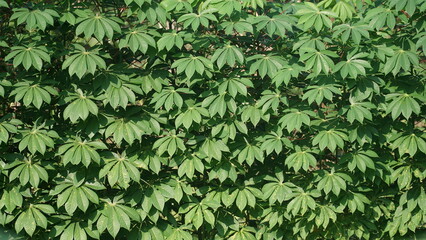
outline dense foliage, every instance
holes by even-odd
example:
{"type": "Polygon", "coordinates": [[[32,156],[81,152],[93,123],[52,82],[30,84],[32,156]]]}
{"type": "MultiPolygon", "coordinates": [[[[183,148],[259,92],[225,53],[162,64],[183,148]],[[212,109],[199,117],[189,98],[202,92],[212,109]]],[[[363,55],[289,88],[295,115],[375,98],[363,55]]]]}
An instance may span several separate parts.
{"type": "Polygon", "coordinates": [[[0,0],[0,224],[35,239],[151,239],[155,240],[228,239],[234,240],[277,239],[387,239],[410,234],[426,225],[426,135],[425,131],[426,33],[426,0],[333,0],[311,1],[219,0],[66,0],[10,1],[0,0]]]}

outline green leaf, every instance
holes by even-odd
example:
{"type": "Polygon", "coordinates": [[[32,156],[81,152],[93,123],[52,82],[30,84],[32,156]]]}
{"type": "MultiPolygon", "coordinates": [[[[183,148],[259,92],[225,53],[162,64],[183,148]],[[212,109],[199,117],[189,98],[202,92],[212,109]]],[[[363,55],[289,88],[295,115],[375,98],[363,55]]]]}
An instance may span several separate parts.
{"type": "Polygon", "coordinates": [[[344,141],[348,141],[348,137],[344,132],[332,129],[333,130],[324,130],[319,132],[314,138],[312,142],[313,145],[318,145],[320,149],[321,150],[325,150],[323,149],[327,148],[332,152],[336,151],[336,147],[344,148],[344,141]]]}
{"type": "Polygon", "coordinates": [[[122,21],[116,17],[108,17],[99,13],[95,14],[91,11],[86,11],[84,12],[82,11],[77,13],[79,16],[75,22],[79,23],[76,29],[76,35],[79,35],[83,33],[86,38],[88,38],[94,35],[98,41],[102,41],[105,36],[112,40],[114,32],[121,33],[121,28],[119,24],[122,21]]]}
{"type": "Polygon", "coordinates": [[[104,60],[99,55],[99,51],[95,48],[86,50],[82,45],[75,44],[74,46],[75,50],[71,53],[75,53],[70,56],[63,62],[62,69],[68,68],[68,73],[69,71],[70,76],[77,75],[77,77],[81,79],[85,75],[89,73],[94,74],[97,68],[104,69],[106,68],[106,64],[104,60]]]}
{"type": "Polygon", "coordinates": [[[285,159],[285,163],[288,167],[293,168],[295,172],[298,172],[301,168],[306,171],[311,167],[315,167],[317,163],[317,162],[314,156],[308,152],[304,151],[299,151],[301,152],[296,152],[291,154],[285,159]]]}
{"type": "Polygon", "coordinates": [[[13,65],[15,68],[22,64],[26,70],[29,70],[32,66],[40,72],[43,66],[43,62],[47,62],[50,63],[51,59],[49,54],[47,48],[42,46],[27,45],[29,46],[15,46],[11,48],[12,51],[6,56],[4,60],[7,61],[13,59],[13,65]]]}
{"type": "Polygon", "coordinates": [[[129,31],[129,33],[125,35],[125,38],[122,38],[119,43],[119,47],[121,48],[128,47],[134,53],[136,53],[139,49],[142,53],[146,53],[148,49],[148,46],[156,47],[156,43],[154,39],[149,35],[145,32],[147,31],[143,29],[134,29],[136,30],[129,31]]]}
{"type": "Polygon", "coordinates": [[[305,62],[306,66],[305,69],[308,70],[313,70],[313,75],[317,76],[322,72],[326,74],[330,74],[328,73],[333,69],[334,65],[334,63],[331,57],[336,58],[339,56],[335,53],[331,51],[327,50],[322,50],[318,51],[312,48],[304,48],[300,50],[300,61],[305,62]]]}
{"type": "Polygon", "coordinates": [[[31,10],[27,8],[13,8],[13,12],[14,12],[10,18],[10,20],[14,20],[16,19],[18,25],[23,24],[21,23],[26,23],[26,29],[31,30],[36,28],[36,27],[41,29],[43,31],[46,29],[47,25],[54,25],[54,18],[52,17],[59,17],[58,13],[55,11],[51,9],[31,9],[31,10]]]}
{"type": "Polygon", "coordinates": [[[225,47],[220,49],[216,50],[211,59],[212,62],[216,62],[216,63],[220,70],[224,65],[226,63],[233,68],[236,62],[243,64],[245,59],[244,55],[241,51],[241,50],[234,46],[230,45],[226,45],[225,47]]]}
{"type": "Polygon", "coordinates": [[[207,9],[205,10],[198,13],[199,14],[191,13],[185,14],[179,18],[177,22],[179,23],[183,22],[183,27],[186,28],[191,27],[193,31],[197,31],[200,25],[200,24],[205,27],[209,27],[209,21],[218,21],[216,17],[211,13],[215,11],[215,9],[207,9]]]}
{"type": "Polygon", "coordinates": [[[305,31],[313,26],[317,32],[320,32],[325,25],[328,28],[332,28],[332,22],[329,17],[337,17],[337,16],[334,12],[326,11],[322,11],[313,3],[309,2],[305,2],[305,3],[304,7],[297,11],[296,14],[300,16],[298,23],[298,24],[303,25],[303,27],[304,31],[305,31]]]}

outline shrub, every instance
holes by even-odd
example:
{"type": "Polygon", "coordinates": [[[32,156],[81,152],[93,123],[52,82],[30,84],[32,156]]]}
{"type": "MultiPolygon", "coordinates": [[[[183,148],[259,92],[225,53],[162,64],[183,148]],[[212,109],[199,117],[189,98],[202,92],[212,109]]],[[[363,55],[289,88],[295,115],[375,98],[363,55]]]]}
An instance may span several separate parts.
{"type": "Polygon", "coordinates": [[[271,1],[257,0],[120,0],[8,1],[0,0],[0,99],[1,103],[0,118],[0,222],[4,227],[37,239],[167,239],[171,240],[210,239],[387,239],[410,234],[426,224],[425,104],[426,0],[376,0],[271,1]]]}

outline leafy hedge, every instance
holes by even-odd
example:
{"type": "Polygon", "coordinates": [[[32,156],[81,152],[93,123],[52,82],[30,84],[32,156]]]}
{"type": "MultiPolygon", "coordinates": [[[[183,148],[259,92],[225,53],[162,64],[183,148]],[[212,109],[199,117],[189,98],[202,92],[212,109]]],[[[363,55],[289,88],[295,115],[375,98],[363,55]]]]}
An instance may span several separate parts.
{"type": "Polygon", "coordinates": [[[426,33],[426,0],[375,0],[272,1],[256,0],[120,0],[8,1],[0,0],[0,190],[0,224],[38,239],[167,239],[171,240],[212,239],[252,240],[261,239],[387,239],[405,235],[425,226],[426,220],[426,135],[425,131],[426,33]]]}

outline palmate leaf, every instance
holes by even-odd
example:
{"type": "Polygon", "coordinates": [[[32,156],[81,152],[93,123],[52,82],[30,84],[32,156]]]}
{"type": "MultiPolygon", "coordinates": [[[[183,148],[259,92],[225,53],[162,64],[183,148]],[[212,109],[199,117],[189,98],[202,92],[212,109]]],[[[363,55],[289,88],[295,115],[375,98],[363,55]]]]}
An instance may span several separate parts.
{"type": "Polygon", "coordinates": [[[294,130],[300,131],[303,124],[309,126],[310,124],[310,117],[314,117],[315,115],[316,114],[312,111],[308,111],[308,110],[301,111],[297,109],[289,109],[290,113],[288,113],[282,117],[280,119],[278,123],[281,124],[281,127],[286,128],[289,133],[293,131],[294,130]]]}
{"type": "Polygon", "coordinates": [[[132,221],[139,222],[140,220],[140,216],[138,212],[133,208],[125,205],[124,200],[119,196],[112,199],[114,200],[109,199],[103,200],[105,203],[100,211],[101,215],[97,219],[96,226],[100,233],[101,233],[107,230],[110,235],[115,238],[120,230],[122,228],[130,230],[132,221]]]}
{"type": "Polygon", "coordinates": [[[380,88],[379,86],[380,82],[380,78],[369,77],[367,78],[358,78],[353,80],[349,80],[352,82],[351,87],[353,82],[355,84],[357,85],[353,85],[355,87],[351,92],[351,94],[350,99],[351,99],[355,102],[359,102],[363,101],[367,99],[375,94],[380,94],[380,88]]]}
{"type": "Polygon", "coordinates": [[[167,111],[171,110],[174,106],[181,108],[183,105],[183,99],[180,93],[183,94],[190,94],[193,92],[192,91],[186,88],[180,88],[176,89],[172,88],[168,88],[158,93],[155,93],[152,99],[151,104],[155,104],[155,109],[158,109],[163,106],[167,111]]]}
{"type": "Polygon", "coordinates": [[[17,20],[17,24],[19,25],[23,23],[26,23],[26,28],[29,30],[35,29],[36,27],[44,31],[46,29],[47,25],[54,25],[54,17],[59,17],[58,13],[55,11],[51,9],[35,9],[31,10],[27,8],[14,8],[13,10],[14,12],[11,17],[10,20],[17,20]]]}
{"type": "Polygon", "coordinates": [[[294,217],[295,216],[299,213],[303,215],[309,210],[307,209],[315,209],[317,206],[317,202],[313,199],[321,196],[320,192],[316,190],[312,190],[306,193],[303,189],[299,188],[295,188],[292,193],[289,193],[288,196],[292,200],[288,203],[287,208],[287,212],[291,213],[294,217]]]}
{"type": "Polygon", "coordinates": [[[28,183],[32,186],[36,188],[39,186],[40,180],[47,182],[49,177],[47,172],[44,167],[41,166],[39,160],[30,158],[25,158],[21,160],[17,158],[12,163],[5,166],[3,169],[10,170],[9,179],[10,182],[16,179],[19,179],[21,185],[24,186],[28,183]]]}
{"type": "Polygon", "coordinates": [[[305,69],[308,70],[313,70],[313,75],[317,76],[322,72],[328,75],[334,66],[334,62],[333,61],[330,57],[337,58],[339,57],[336,53],[328,50],[324,50],[318,51],[312,48],[301,48],[300,51],[300,58],[299,60],[306,63],[306,65],[305,69]]]}
{"type": "Polygon", "coordinates": [[[371,30],[371,28],[367,25],[361,22],[360,23],[356,23],[352,25],[348,24],[344,24],[338,25],[333,28],[335,30],[333,34],[333,38],[335,38],[340,35],[340,37],[343,43],[347,43],[349,39],[349,38],[356,44],[360,44],[362,37],[367,38],[365,39],[370,39],[369,30],[371,30]]]}
{"type": "Polygon", "coordinates": [[[306,171],[311,167],[315,167],[317,163],[316,159],[312,154],[307,151],[301,151],[300,149],[300,151],[293,153],[290,155],[285,159],[285,163],[289,168],[293,168],[295,172],[298,172],[301,168],[306,171]]]}
{"type": "Polygon", "coordinates": [[[222,188],[218,187],[220,188],[213,188],[214,190],[210,192],[209,193],[206,197],[207,199],[211,199],[223,204],[224,206],[229,207],[235,204],[236,196],[236,194],[235,187],[231,188],[225,188],[227,189],[222,188]]]}
{"type": "MultiPolygon", "coordinates": [[[[233,22],[229,21],[225,21],[220,24],[220,29],[224,29],[226,35],[227,34],[231,34],[235,32],[240,33],[242,34],[247,32],[252,33],[253,33],[253,25],[246,21],[235,21],[233,22]]],[[[221,1],[223,0],[219,0],[221,1]]],[[[231,0],[233,1],[235,0],[231,0]]]]}
{"type": "Polygon", "coordinates": [[[238,93],[244,96],[248,95],[247,94],[247,88],[251,87],[252,89],[254,86],[252,82],[252,81],[246,78],[241,78],[233,77],[235,78],[222,79],[219,83],[218,90],[219,94],[224,94],[228,93],[230,95],[234,98],[236,97],[238,93]]]}
{"type": "Polygon", "coordinates": [[[254,9],[261,8],[263,9],[266,3],[266,1],[264,0],[242,0],[242,3],[243,7],[247,8],[250,7],[254,9]]]}
{"type": "Polygon", "coordinates": [[[232,0],[212,0],[210,3],[211,7],[217,9],[218,13],[222,15],[226,15],[230,16],[234,13],[237,12],[241,12],[242,6],[242,5],[240,1],[232,0]]]}
{"type": "Polygon", "coordinates": [[[324,25],[325,26],[329,28],[332,28],[332,22],[329,17],[335,17],[333,18],[339,17],[334,12],[328,11],[322,11],[313,3],[309,2],[305,2],[305,3],[304,7],[297,11],[296,15],[300,16],[298,23],[298,24],[303,25],[304,32],[313,26],[317,32],[320,32],[324,25]]]}
{"type": "Polygon", "coordinates": [[[362,146],[367,143],[372,143],[373,139],[373,136],[377,136],[378,134],[378,132],[376,128],[371,125],[362,125],[356,127],[349,132],[349,139],[351,142],[355,142],[355,141],[362,146]]]}
{"type": "Polygon", "coordinates": [[[76,123],[78,119],[86,120],[89,115],[89,113],[96,115],[98,114],[98,108],[94,101],[93,102],[94,97],[92,96],[88,96],[83,93],[81,89],[77,89],[75,94],[73,94],[65,99],[66,102],[71,102],[65,109],[63,115],[64,119],[68,119],[69,118],[72,123],[76,123]]]}
{"type": "MultiPolygon", "coordinates": [[[[272,228],[278,225],[279,226],[281,226],[283,223],[285,218],[289,216],[289,215],[286,211],[285,213],[285,209],[278,209],[276,210],[270,207],[265,210],[264,211],[262,218],[262,223],[267,223],[269,228],[272,228]]],[[[268,235],[270,234],[266,234],[264,235],[268,235]]]]}
{"type": "Polygon", "coordinates": [[[327,38],[313,38],[310,36],[301,36],[297,42],[292,46],[293,51],[300,50],[307,48],[309,49],[326,50],[326,43],[331,43],[331,40],[327,38]]]}
{"type": "Polygon", "coordinates": [[[162,25],[166,25],[167,19],[171,18],[170,17],[169,13],[167,13],[166,9],[160,4],[154,1],[148,5],[148,4],[145,5],[140,8],[136,8],[137,10],[137,15],[140,22],[144,22],[146,18],[152,25],[161,23],[162,25]]]}
{"type": "MultiPolygon", "coordinates": [[[[139,229],[138,228],[134,228],[132,232],[129,234],[129,238],[132,239],[146,239],[165,240],[164,236],[163,235],[163,231],[159,228],[154,225],[150,224],[139,229]]],[[[173,238],[177,240],[181,239],[180,235],[176,235],[177,238],[173,238]]],[[[188,232],[183,231],[179,231],[176,233],[179,234],[183,232],[184,234],[188,232]]],[[[183,239],[181,240],[186,240],[187,239],[183,239]]]]}
{"type": "Polygon", "coordinates": [[[86,212],[89,206],[90,202],[95,204],[99,204],[99,198],[96,192],[97,191],[105,189],[104,186],[97,182],[87,182],[84,178],[78,179],[74,174],[70,174],[65,180],[57,182],[58,184],[49,194],[53,196],[57,196],[57,207],[59,208],[63,206],[65,207],[66,212],[70,215],[74,214],[77,208],[78,208],[84,212],[86,212]]]}
{"type": "Polygon", "coordinates": [[[336,222],[337,218],[336,210],[334,206],[319,205],[315,212],[315,223],[318,227],[322,226],[324,229],[329,225],[330,221],[330,219],[333,223],[336,222]]]}
{"type": "Polygon", "coordinates": [[[186,30],[191,24],[191,27],[193,31],[197,31],[199,28],[200,24],[205,27],[209,27],[209,21],[213,21],[217,22],[218,21],[214,14],[211,14],[217,10],[215,9],[207,9],[202,11],[197,14],[195,13],[191,13],[185,14],[179,18],[177,22],[179,23],[183,22],[183,26],[186,30]]]}
{"type": "Polygon", "coordinates": [[[297,64],[292,64],[294,65],[284,65],[282,69],[280,70],[273,76],[272,81],[276,86],[277,88],[283,84],[281,83],[285,83],[287,86],[292,78],[297,78],[299,75],[304,69],[304,68],[297,64]]]}
{"type": "Polygon", "coordinates": [[[250,181],[246,181],[244,187],[237,188],[231,195],[236,195],[235,204],[240,211],[243,211],[248,206],[254,208],[256,204],[256,198],[261,198],[263,197],[263,193],[258,189],[254,187],[249,187],[250,183],[247,183],[250,181]]]}
{"type": "Polygon", "coordinates": [[[188,106],[187,110],[181,113],[177,116],[175,120],[175,124],[176,128],[177,128],[182,125],[186,128],[189,129],[194,122],[199,124],[200,123],[201,123],[203,117],[209,117],[209,113],[207,109],[204,108],[199,106],[201,104],[196,104],[198,105],[194,105],[188,106]]]}
{"type": "MultiPolygon", "coordinates": [[[[99,80],[99,87],[104,91],[104,95],[103,104],[106,105],[108,104],[115,109],[120,106],[125,109],[130,105],[136,104],[137,94],[143,95],[144,93],[142,88],[140,84],[145,84],[144,78],[130,78],[128,75],[111,73],[110,71],[98,76],[100,77],[95,80],[99,80]]],[[[150,88],[146,85],[146,89],[150,88]]],[[[161,82],[159,85],[161,86],[161,82]]]]}
{"type": "Polygon", "coordinates": [[[346,190],[347,186],[346,182],[351,182],[352,180],[350,176],[344,173],[336,172],[335,173],[333,168],[330,172],[323,170],[319,171],[317,176],[316,178],[318,182],[317,189],[319,190],[323,190],[327,195],[330,191],[331,192],[337,196],[339,196],[341,190],[347,191],[346,190]]]}
{"type": "Polygon", "coordinates": [[[357,167],[360,171],[365,172],[367,168],[373,169],[374,170],[375,169],[375,165],[373,160],[371,159],[373,158],[377,158],[379,157],[376,152],[375,152],[371,150],[366,150],[368,151],[357,151],[350,153],[345,154],[342,158],[343,163],[344,162],[348,162],[348,166],[349,170],[353,171],[357,167]]]}
{"type": "Polygon", "coordinates": [[[104,178],[106,175],[109,185],[112,186],[117,185],[125,189],[127,189],[130,185],[129,186],[130,181],[140,182],[140,173],[135,162],[137,155],[127,156],[125,151],[120,154],[118,153],[112,153],[108,155],[104,159],[106,164],[104,166],[99,172],[99,178],[104,178]]]}
{"type": "Polygon", "coordinates": [[[61,233],[60,240],[73,239],[80,239],[84,240],[87,239],[87,235],[90,234],[93,236],[97,235],[92,231],[89,229],[84,227],[84,224],[80,222],[72,222],[68,220],[68,221],[63,222],[65,223],[61,226],[61,233]]]}
{"type": "Polygon", "coordinates": [[[390,8],[395,7],[395,10],[400,11],[400,10],[404,10],[411,16],[413,15],[416,9],[416,5],[421,3],[421,0],[419,3],[419,1],[401,0],[390,0],[389,2],[389,6],[390,8]]]}
{"type": "Polygon", "coordinates": [[[263,79],[267,74],[271,79],[275,75],[277,71],[283,67],[285,63],[284,59],[280,56],[277,56],[273,54],[264,55],[258,54],[254,55],[247,58],[247,62],[255,61],[250,65],[250,74],[252,74],[256,72],[256,70],[263,79]]]}
{"type": "Polygon", "coordinates": [[[20,185],[16,185],[18,186],[12,186],[3,189],[3,193],[1,198],[0,201],[0,206],[1,208],[6,207],[7,212],[11,212],[18,207],[22,207],[23,201],[23,197],[20,191],[20,185]]]}
{"type": "Polygon", "coordinates": [[[218,140],[206,138],[202,145],[200,149],[207,157],[211,159],[213,158],[220,161],[222,158],[222,152],[229,152],[230,150],[226,144],[221,140],[218,140]]]}
{"type": "Polygon", "coordinates": [[[245,123],[237,120],[231,120],[214,126],[211,130],[212,137],[216,137],[215,136],[219,137],[225,141],[227,141],[229,137],[230,139],[234,140],[237,134],[237,132],[245,134],[248,134],[248,129],[245,123]]]}
{"type": "Polygon", "coordinates": [[[1,118],[0,119],[0,143],[5,142],[3,143],[7,143],[11,134],[14,134],[18,132],[18,130],[17,126],[24,124],[19,120],[17,119],[10,119],[11,115],[6,115],[1,118]]]}
{"type": "Polygon", "coordinates": [[[219,94],[211,95],[203,100],[202,105],[202,107],[207,108],[208,106],[208,110],[211,117],[217,114],[218,114],[222,117],[224,116],[227,111],[231,112],[235,112],[237,108],[235,100],[226,92],[221,93],[223,94],[219,94]]]}
{"type": "Polygon", "coordinates": [[[387,57],[391,57],[394,56],[394,49],[391,48],[386,46],[387,45],[377,45],[379,46],[375,46],[375,53],[378,58],[383,62],[386,62],[387,58],[387,57]]]}
{"type": "Polygon", "coordinates": [[[138,86],[133,84],[120,81],[119,80],[119,84],[110,84],[110,86],[105,90],[105,94],[106,96],[103,102],[107,102],[109,104],[115,109],[119,106],[125,109],[130,104],[134,104],[136,101],[136,97],[135,92],[139,94],[143,93],[141,88],[138,86]]]}
{"type": "Polygon", "coordinates": [[[392,150],[394,150],[397,148],[400,155],[401,156],[407,153],[412,157],[420,150],[421,152],[426,153],[426,141],[423,139],[426,139],[426,135],[423,133],[424,134],[418,133],[411,133],[413,134],[402,135],[395,139],[392,143],[392,150]]]}
{"type": "Polygon", "coordinates": [[[153,90],[157,92],[161,92],[163,88],[163,85],[168,85],[169,83],[167,78],[164,78],[160,76],[157,76],[153,74],[149,74],[135,78],[132,79],[132,82],[139,83],[144,93],[146,94],[152,91],[153,90]]]}
{"type": "Polygon", "coordinates": [[[142,135],[145,132],[143,126],[141,126],[141,122],[133,120],[135,119],[133,118],[118,118],[110,124],[108,126],[105,131],[105,137],[109,137],[112,136],[114,140],[117,144],[121,144],[123,140],[127,142],[128,144],[132,144],[135,140],[137,140],[141,141],[142,135]]]}
{"type": "Polygon", "coordinates": [[[391,29],[395,28],[396,22],[396,18],[393,11],[390,9],[385,8],[381,7],[376,7],[378,8],[374,8],[367,12],[366,16],[365,17],[365,21],[369,22],[369,26],[374,28],[378,30],[384,27],[385,25],[391,29]]]}
{"type": "Polygon", "coordinates": [[[352,123],[356,120],[361,123],[363,123],[365,118],[366,119],[372,121],[372,116],[373,116],[370,110],[370,109],[375,108],[375,105],[369,102],[356,102],[352,97],[348,100],[350,101],[350,105],[348,106],[344,106],[341,110],[342,113],[347,113],[347,120],[351,123],[352,123]]]}
{"type": "Polygon", "coordinates": [[[277,174],[279,175],[275,177],[269,176],[267,177],[268,183],[265,184],[262,188],[264,199],[268,199],[270,205],[274,204],[276,202],[281,203],[283,202],[291,199],[291,195],[290,195],[297,187],[293,183],[289,182],[284,182],[284,179],[282,174],[277,174]]]}
{"type": "Polygon", "coordinates": [[[35,231],[37,226],[39,226],[46,229],[48,225],[48,221],[45,214],[54,214],[55,212],[54,208],[47,204],[30,204],[26,210],[21,212],[17,218],[15,224],[15,230],[19,233],[23,228],[28,235],[32,236],[35,231]]]}
{"type": "Polygon", "coordinates": [[[34,154],[38,152],[44,155],[48,147],[53,148],[55,144],[53,138],[57,138],[59,137],[56,131],[52,130],[45,130],[44,124],[38,125],[38,123],[35,123],[30,131],[29,129],[20,131],[22,135],[19,142],[18,148],[20,152],[24,151],[25,149],[29,149],[30,153],[34,154]]]}
{"type": "Polygon", "coordinates": [[[189,1],[170,0],[166,0],[161,2],[161,5],[169,12],[173,10],[178,11],[182,11],[180,10],[184,9],[188,11],[192,11],[192,7],[189,1]]]}
{"type": "Polygon", "coordinates": [[[241,50],[236,47],[229,44],[224,47],[225,48],[218,49],[216,50],[211,59],[212,62],[216,62],[216,63],[220,70],[224,65],[226,62],[229,66],[234,67],[236,61],[241,64],[245,63],[244,62],[244,55],[241,51],[241,50]]]}
{"type": "Polygon", "coordinates": [[[2,7],[9,8],[8,3],[6,1],[2,0],[0,0],[0,7],[2,7]]]}
{"type": "Polygon", "coordinates": [[[426,33],[422,33],[424,34],[421,34],[416,44],[416,49],[419,49],[420,48],[423,52],[424,55],[426,55],[426,33]]]}
{"type": "Polygon", "coordinates": [[[312,142],[313,145],[318,145],[320,149],[321,150],[325,150],[323,149],[328,148],[331,152],[335,152],[336,147],[344,148],[344,141],[348,141],[348,137],[344,132],[336,130],[332,129],[334,130],[324,130],[319,132],[314,138],[312,142]]]}
{"type": "Polygon", "coordinates": [[[278,133],[274,132],[272,132],[264,137],[264,140],[261,146],[261,149],[266,152],[266,155],[270,155],[274,151],[277,155],[278,154],[283,151],[283,146],[292,147],[292,144],[289,139],[284,136],[283,137],[282,131],[278,131],[278,133]]]}
{"type": "Polygon", "coordinates": [[[340,1],[339,1],[333,6],[332,11],[337,14],[340,19],[341,19],[344,23],[346,19],[352,19],[354,13],[356,13],[354,6],[353,7],[350,0],[346,1],[347,0],[342,0],[340,1]]]}
{"type": "Polygon", "coordinates": [[[71,25],[75,25],[76,21],[76,18],[74,14],[70,12],[66,12],[62,13],[62,15],[59,20],[61,22],[67,22],[71,25]]]}
{"type": "Polygon", "coordinates": [[[66,58],[67,59],[63,62],[62,69],[68,68],[68,71],[71,76],[75,74],[81,79],[85,74],[89,73],[94,74],[97,68],[105,69],[106,65],[105,61],[100,57],[97,49],[95,48],[87,50],[82,46],[78,44],[74,44],[75,50],[71,53],[75,53],[74,54],[66,58]]]}
{"type": "Polygon", "coordinates": [[[311,104],[315,101],[318,105],[323,102],[324,98],[331,101],[333,100],[333,96],[334,94],[341,95],[341,91],[338,87],[338,85],[334,85],[328,84],[326,85],[314,86],[310,86],[307,88],[307,92],[303,94],[303,98],[301,99],[305,100],[307,99],[309,104],[311,104]]]}
{"type": "Polygon", "coordinates": [[[120,49],[127,47],[134,53],[135,53],[139,50],[143,53],[147,52],[149,46],[154,47],[156,47],[156,42],[152,36],[148,35],[146,30],[139,28],[141,29],[137,29],[129,30],[129,31],[125,36],[125,38],[120,39],[119,45],[118,45],[120,49]]]}
{"type": "Polygon", "coordinates": [[[200,173],[204,173],[204,165],[201,159],[194,154],[189,154],[191,155],[186,156],[182,162],[179,166],[178,172],[178,176],[181,177],[185,175],[190,178],[192,179],[194,177],[195,171],[195,170],[200,173]]]}
{"type": "Polygon", "coordinates": [[[288,100],[285,95],[278,91],[274,92],[273,92],[269,90],[266,90],[262,92],[262,97],[257,101],[257,105],[262,108],[262,112],[266,112],[270,109],[274,110],[272,111],[277,111],[278,107],[282,104],[289,106],[288,105],[288,100]]]}
{"type": "Polygon", "coordinates": [[[349,191],[345,193],[345,194],[342,201],[344,206],[348,208],[351,213],[353,213],[358,210],[359,211],[363,213],[365,209],[365,205],[367,204],[368,205],[371,201],[363,194],[349,191]]]}
{"type": "Polygon", "coordinates": [[[241,119],[243,122],[247,122],[249,120],[255,126],[258,124],[261,119],[268,119],[269,114],[264,114],[260,108],[259,109],[258,104],[254,104],[256,105],[249,105],[243,108],[242,114],[241,115],[241,119]]]}
{"type": "Polygon", "coordinates": [[[403,189],[411,186],[413,178],[413,169],[409,166],[401,166],[399,167],[393,171],[391,176],[392,182],[397,182],[398,188],[402,190],[403,189]]]}
{"type": "MultiPolygon", "coordinates": [[[[416,100],[417,96],[415,96],[405,93],[393,93],[386,95],[386,100],[391,100],[393,101],[388,104],[387,108],[386,113],[387,114],[391,113],[392,119],[394,120],[400,116],[401,114],[407,119],[409,119],[413,112],[416,114],[420,114],[421,110],[419,103],[416,100]]],[[[418,99],[421,100],[422,98],[418,99]]]]}
{"type": "Polygon", "coordinates": [[[178,32],[174,31],[170,33],[164,33],[162,37],[157,41],[158,50],[161,50],[165,48],[169,51],[175,46],[180,49],[181,49],[184,43],[183,37],[183,33],[182,32],[178,32]]]}
{"type": "Polygon", "coordinates": [[[210,200],[204,199],[200,202],[193,202],[182,205],[179,209],[179,213],[184,213],[185,215],[185,224],[187,224],[192,223],[196,229],[199,229],[203,223],[204,222],[205,222],[213,226],[215,222],[215,218],[213,214],[213,213],[220,205],[219,203],[213,200],[210,200]]]}
{"type": "Polygon", "coordinates": [[[172,132],[171,134],[165,137],[160,138],[156,141],[154,143],[152,148],[157,149],[158,153],[160,156],[164,153],[166,152],[171,156],[173,156],[180,149],[181,151],[185,151],[186,149],[183,139],[179,138],[183,136],[181,136],[174,133],[176,132],[172,132]]]}
{"type": "Polygon", "coordinates": [[[358,75],[361,75],[366,76],[366,72],[365,68],[372,68],[370,64],[370,63],[365,60],[359,59],[362,58],[366,57],[370,54],[366,53],[356,53],[356,51],[352,51],[347,57],[347,61],[343,61],[336,64],[333,71],[335,72],[339,71],[343,79],[345,79],[348,75],[353,78],[357,78],[358,75]]]}
{"type": "Polygon", "coordinates": [[[408,238],[423,225],[426,206],[424,155],[426,150],[424,128],[425,76],[424,65],[426,0],[400,1],[349,0],[283,1],[249,0],[193,0],[23,1],[0,0],[0,234],[0,240],[7,239],[2,230],[17,227],[22,238],[71,240],[106,239],[162,240],[227,239],[239,240],[276,239],[361,239],[408,238]],[[49,19],[29,19],[45,9],[53,9],[59,14],[49,19]],[[51,213],[34,214],[30,209],[37,204],[52,205],[51,213]],[[37,60],[29,47],[37,48],[50,58],[37,60]],[[19,20],[18,8],[27,8],[29,18],[19,20]],[[36,120],[47,123],[41,128],[36,120]]]}
{"type": "Polygon", "coordinates": [[[1,78],[0,83],[0,97],[4,97],[5,95],[5,87],[9,87],[13,85],[12,84],[11,82],[4,79],[1,79],[2,78],[6,75],[3,74],[0,74],[0,80],[1,78]]]}
{"type": "Polygon", "coordinates": [[[157,174],[160,172],[163,160],[163,158],[161,157],[153,151],[144,151],[139,157],[139,159],[143,162],[138,161],[139,166],[144,169],[149,170],[157,174]]]}
{"type": "Polygon", "coordinates": [[[257,146],[253,144],[247,143],[243,149],[238,153],[238,162],[241,163],[245,162],[249,165],[251,166],[254,162],[255,159],[261,162],[263,162],[264,158],[264,155],[261,149],[257,146]]]}
{"type": "Polygon", "coordinates": [[[101,42],[105,36],[112,40],[114,32],[121,33],[121,28],[119,24],[122,21],[116,17],[108,17],[104,15],[100,14],[96,14],[91,11],[86,9],[86,11],[78,10],[74,12],[78,15],[77,21],[78,25],[76,29],[76,35],[79,35],[83,33],[86,38],[94,36],[101,42]]]}
{"type": "Polygon", "coordinates": [[[204,57],[200,56],[192,56],[191,54],[191,56],[179,59],[172,64],[171,68],[176,68],[178,74],[185,72],[185,74],[189,79],[193,76],[195,72],[199,73],[201,75],[206,71],[213,68],[213,66],[210,60],[204,57]]]}
{"type": "MultiPolygon", "coordinates": [[[[172,228],[172,230],[164,233],[166,238],[166,240],[192,240],[192,236],[190,232],[189,231],[189,227],[185,226],[187,227],[184,227],[172,228]]],[[[154,237],[153,239],[155,239],[154,237]]]]}
{"type": "MultiPolygon", "coordinates": [[[[227,239],[232,240],[256,240],[255,233],[256,235],[256,231],[253,227],[247,226],[241,228],[237,231],[233,229],[230,229],[229,234],[227,234],[227,239]]],[[[243,0],[248,2],[250,1],[255,2],[262,2],[265,0],[243,0]]]]}
{"type": "Polygon", "coordinates": [[[61,155],[63,159],[63,164],[65,165],[69,163],[76,165],[82,163],[87,167],[91,164],[92,161],[99,164],[101,158],[99,154],[96,150],[104,150],[108,149],[104,143],[100,141],[92,141],[82,140],[79,136],[75,139],[71,139],[63,145],[59,147],[58,151],[58,155],[61,155]]]}
{"type": "Polygon", "coordinates": [[[13,58],[13,64],[15,68],[22,64],[26,70],[29,70],[32,66],[40,71],[43,66],[43,62],[47,62],[50,63],[50,58],[47,48],[43,46],[38,46],[30,45],[25,47],[23,46],[15,46],[10,49],[12,50],[5,58],[5,62],[13,58]]]}
{"type": "Polygon", "coordinates": [[[29,80],[25,80],[19,82],[14,85],[15,89],[10,93],[10,96],[15,96],[15,101],[18,102],[22,100],[24,105],[27,106],[33,105],[39,110],[44,102],[48,104],[51,102],[51,95],[58,95],[57,91],[51,86],[47,85],[43,82],[33,81],[29,80]]]}
{"type": "Polygon", "coordinates": [[[295,19],[292,18],[287,15],[277,15],[271,18],[267,16],[258,16],[252,20],[252,24],[256,24],[256,28],[259,30],[261,29],[265,29],[265,30],[271,38],[275,34],[279,36],[284,37],[287,31],[292,32],[292,27],[295,23],[295,19]]]}
{"type": "Polygon", "coordinates": [[[395,51],[392,57],[388,58],[384,66],[383,71],[386,75],[392,71],[393,75],[397,75],[401,69],[401,68],[406,71],[410,71],[410,70],[413,66],[417,66],[419,65],[419,61],[418,57],[415,53],[410,51],[406,51],[401,49],[402,50],[399,50],[395,51]]]}
{"type": "MultiPolygon", "coordinates": [[[[147,199],[150,203],[147,204],[153,205],[149,207],[150,209],[152,206],[159,211],[163,211],[164,208],[167,200],[171,198],[173,198],[177,199],[179,198],[174,196],[175,192],[173,188],[171,186],[164,184],[157,184],[154,186],[152,186],[148,188],[146,193],[145,194],[145,199],[147,199]]],[[[149,212],[149,209],[144,207],[143,207],[145,211],[149,212]]]]}

